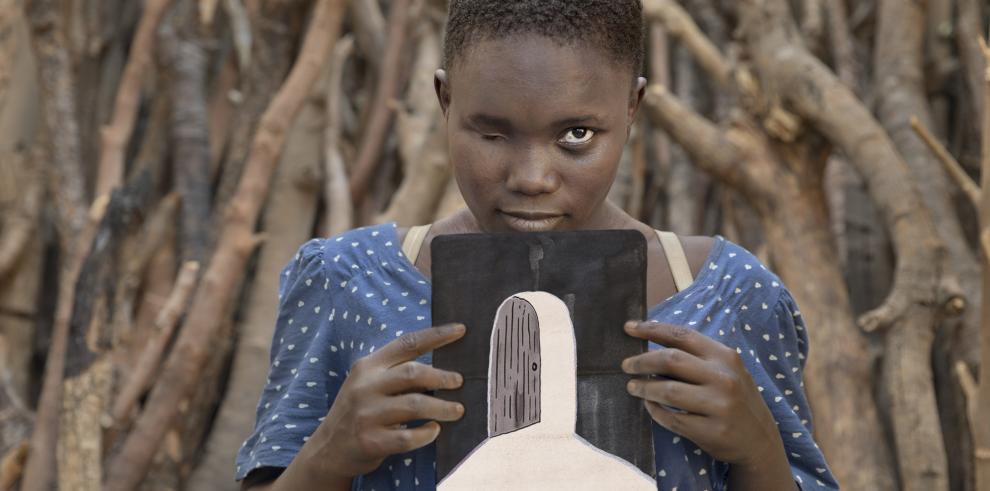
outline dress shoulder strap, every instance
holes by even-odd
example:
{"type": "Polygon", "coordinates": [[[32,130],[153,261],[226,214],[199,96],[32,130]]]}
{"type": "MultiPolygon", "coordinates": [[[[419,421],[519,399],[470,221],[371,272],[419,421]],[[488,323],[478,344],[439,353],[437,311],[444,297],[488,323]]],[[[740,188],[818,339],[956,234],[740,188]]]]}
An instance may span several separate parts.
{"type": "Polygon", "coordinates": [[[677,291],[682,291],[692,284],[693,280],[693,276],[682,245],[675,233],[656,230],[656,232],[668,261],[669,267],[673,275],[677,291]]]}
{"type": "Polygon", "coordinates": [[[423,243],[432,225],[432,224],[410,227],[403,241],[402,248],[402,252],[412,264],[416,263],[420,251],[423,243]]]}

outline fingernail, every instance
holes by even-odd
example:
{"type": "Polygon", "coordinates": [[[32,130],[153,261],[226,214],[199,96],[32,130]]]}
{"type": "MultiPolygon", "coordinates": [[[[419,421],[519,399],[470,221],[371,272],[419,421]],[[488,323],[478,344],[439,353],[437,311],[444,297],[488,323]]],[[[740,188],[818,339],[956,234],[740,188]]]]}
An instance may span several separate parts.
{"type": "Polygon", "coordinates": [[[639,323],[638,321],[630,320],[631,321],[627,321],[624,325],[625,330],[630,331],[635,330],[637,326],[639,323]]]}
{"type": "Polygon", "coordinates": [[[629,373],[631,370],[631,365],[632,363],[627,359],[621,363],[621,368],[624,372],[629,373]]]}
{"type": "Polygon", "coordinates": [[[464,332],[466,328],[464,324],[458,323],[448,324],[445,328],[448,332],[453,333],[460,333],[464,332]]]}
{"type": "Polygon", "coordinates": [[[465,407],[462,405],[457,403],[456,410],[459,414],[463,415],[465,411],[465,407]]]}
{"type": "Polygon", "coordinates": [[[639,388],[639,384],[636,380],[632,380],[627,383],[627,391],[632,394],[637,392],[639,388]]]}
{"type": "Polygon", "coordinates": [[[461,386],[463,383],[463,376],[460,374],[455,374],[455,382],[457,386],[461,386]]]}

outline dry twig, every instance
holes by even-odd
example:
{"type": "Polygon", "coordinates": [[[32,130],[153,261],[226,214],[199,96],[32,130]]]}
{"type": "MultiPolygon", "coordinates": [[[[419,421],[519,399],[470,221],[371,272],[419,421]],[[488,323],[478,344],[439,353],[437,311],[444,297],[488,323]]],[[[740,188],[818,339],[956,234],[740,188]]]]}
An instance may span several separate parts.
{"type": "Polygon", "coordinates": [[[137,364],[131,372],[127,381],[121,390],[114,404],[110,415],[114,424],[122,426],[128,418],[133,407],[152,382],[167,345],[176,329],[180,316],[185,312],[189,298],[194,290],[198,277],[200,266],[197,261],[188,261],[182,266],[171,293],[156,317],[154,335],[144,347],[137,364]]]}
{"type": "Polygon", "coordinates": [[[982,201],[981,190],[977,184],[966,172],[951,154],[923,124],[915,117],[911,119],[911,126],[918,135],[932,151],[942,164],[946,171],[960,187],[975,209],[979,209],[982,201]]]}
{"type": "Polygon", "coordinates": [[[350,180],[350,192],[353,204],[360,204],[367,193],[379,164],[381,152],[394,115],[391,102],[398,92],[401,76],[401,57],[405,48],[408,15],[410,8],[410,0],[394,0],[391,5],[388,18],[388,39],[370,113],[361,142],[350,180]]]}
{"type": "Polygon", "coordinates": [[[133,131],[139,107],[142,81],[149,69],[153,66],[153,49],[156,29],[171,0],[149,0],[146,5],[130,47],[127,64],[121,79],[114,105],[114,112],[110,123],[101,129],[101,151],[95,196],[107,194],[123,180],[124,156],[127,144],[133,131]]]}
{"type": "Polygon", "coordinates": [[[326,127],[324,139],[324,198],[326,205],[324,233],[331,237],[353,228],[353,208],[343,156],[341,155],[340,146],[342,99],[342,81],[345,63],[352,53],[354,45],[354,37],[346,36],[335,45],[333,53],[326,92],[326,127]]]}

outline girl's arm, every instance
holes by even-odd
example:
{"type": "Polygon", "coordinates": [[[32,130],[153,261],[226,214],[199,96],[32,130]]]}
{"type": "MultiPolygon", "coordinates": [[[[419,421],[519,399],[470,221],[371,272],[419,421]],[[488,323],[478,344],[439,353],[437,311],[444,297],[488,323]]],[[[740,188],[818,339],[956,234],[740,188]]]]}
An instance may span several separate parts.
{"type": "Polygon", "coordinates": [[[307,475],[308,473],[302,468],[306,466],[303,463],[304,459],[299,456],[293,462],[275,481],[250,487],[242,487],[242,491],[275,491],[309,489],[324,489],[328,491],[349,491],[352,487],[352,478],[343,476],[332,477],[307,475]]]}
{"type": "Polygon", "coordinates": [[[797,489],[775,420],[738,353],[734,350],[689,328],[653,322],[632,322],[626,323],[626,331],[632,336],[654,342],[666,348],[625,359],[621,367],[626,373],[641,375],[661,375],[661,378],[633,379],[627,384],[630,394],[644,399],[645,407],[658,424],[692,441],[714,458],[730,464],[730,489],[755,490],[773,489],[778,490],[797,489]]]}
{"type": "Polygon", "coordinates": [[[779,432],[774,431],[774,436],[768,436],[771,440],[768,444],[767,454],[762,458],[749,465],[736,464],[730,467],[729,478],[729,489],[746,491],[751,490],[762,490],[773,489],[778,490],[797,489],[788,459],[779,432]]]}
{"type": "Polygon", "coordinates": [[[253,489],[269,489],[273,491],[308,489],[348,490],[354,477],[375,471],[388,456],[412,451],[433,442],[441,430],[437,421],[455,421],[463,417],[464,407],[459,404],[426,395],[422,392],[457,389],[464,380],[459,374],[441,370],[416,362],[416,358],[461,338],[465,331],[464,325],[447,325],[403,335],[379,350],[355,362],[334,401],[329,412],[286,469],[273,483],[253,489]],[[419,420],[427,420],[427,424],[406,428],[405,424],[419,420]]]}

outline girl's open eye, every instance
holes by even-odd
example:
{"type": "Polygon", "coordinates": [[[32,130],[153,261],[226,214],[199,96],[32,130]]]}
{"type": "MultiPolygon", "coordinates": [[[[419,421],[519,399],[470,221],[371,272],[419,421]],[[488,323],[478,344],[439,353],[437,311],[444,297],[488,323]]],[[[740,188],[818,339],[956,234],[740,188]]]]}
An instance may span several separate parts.
{"type": "Polygon", "coordinates": [[[595,131],[588,128],[577,127],[569,129],[559,141],[564,144],[573,146],[578,145],[582,145],[589,142],[595,134],[595,131]]]}

